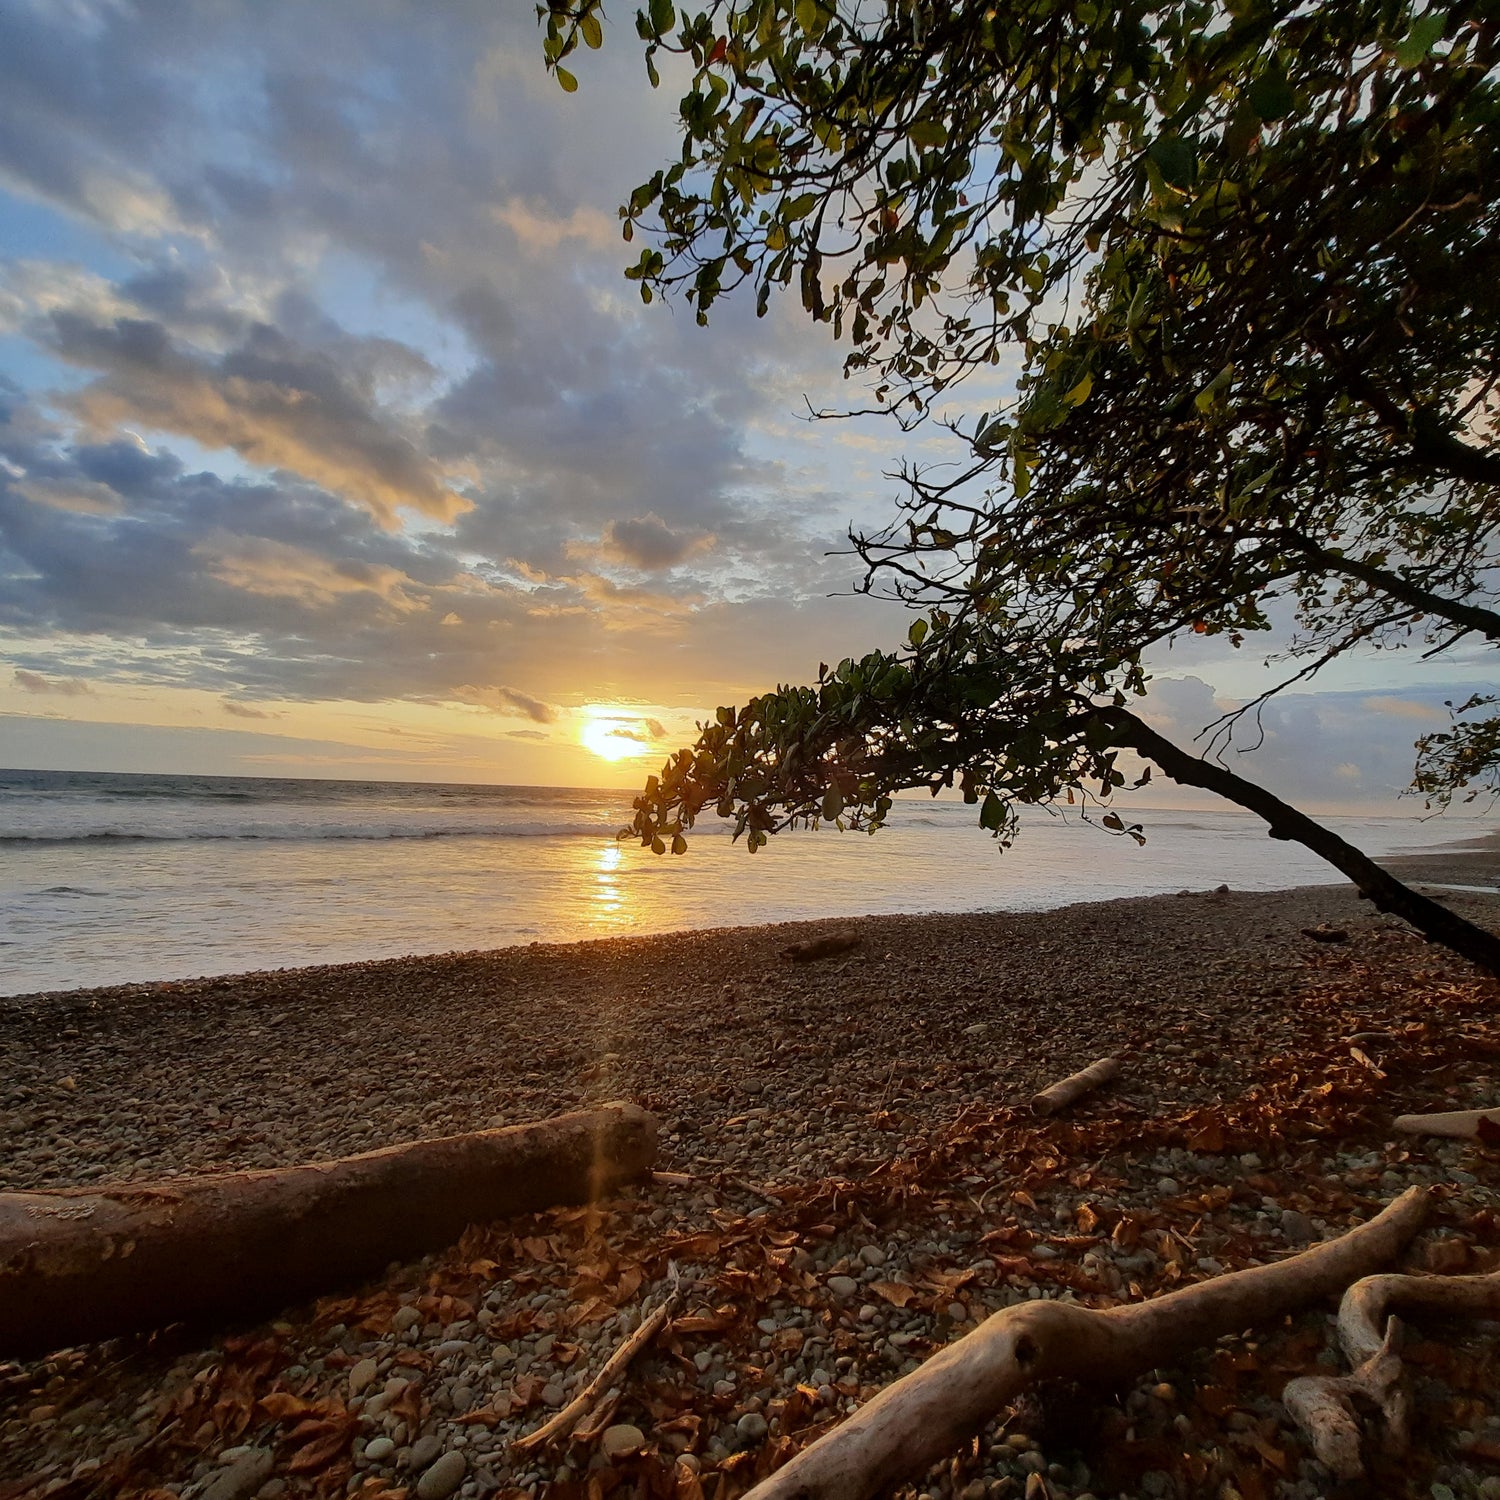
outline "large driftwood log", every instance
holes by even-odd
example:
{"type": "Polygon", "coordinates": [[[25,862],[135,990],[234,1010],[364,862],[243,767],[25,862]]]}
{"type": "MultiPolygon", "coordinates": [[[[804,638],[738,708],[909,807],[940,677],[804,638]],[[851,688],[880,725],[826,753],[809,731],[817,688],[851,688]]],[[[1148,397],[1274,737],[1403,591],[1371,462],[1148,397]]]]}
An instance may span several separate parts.
{"type": "Polygon", "coordinates": [[[750,1492],[745,1500],[863,1500],[957,1450],[996,1413],[1037,1382],[1058,1379],[1091,1384],[1119,1384],[1217,1338],[1284,1315],[1335,1292],[1391,1259],[1419,1227],[1427,1203],[1424,1191],[1413,1188],[1365,1225],[1283,1261],[1215,1278],[1143,1303],[1100,1311],[1052,1300],[1021,1303],[992,1315],[973,1332],[932,1356],[916,1371],[888,1387],[844,1423],[809,1446],[750,1492]]]}
{"type": "Polygon", "coordinates": [[[1289,1382],[1282,1395],[1285,1406],[1309,1437],[1318,1460],[1342,1481],[1363,1476],[1362,1432],[1356,1404],[1370,1404],[1380,1416],[1386,1450],[1400,1455],[1408,1443],[1410,1404],[1400,1357],[1402,1325],[1395,1313],[1490,1318],[1500,1316],[1500,1271],[1478,1277],[1391,1275],[1368,1276],[1348,1288],[1341,1302],[1338,1330],[1340,1342],[1353,1370],[1344,1377],[1302,1377],[1289,1382]]]}
{"type": "Polygon", "coordinates": [[[1050,1116],[1066,1108],[1091,1091],[1113,1080],[1119,1073],[1119,1064],[1114,1058],[1106,1057],[1096,1061],[1084,1069],[1038,1092],[1030,1101],[1030,1111],[1036,1116],[1050,1116]]]}
{"type": "Polygon", "coordinates": [[[0,1194],[0,1355],[20,1357],[176,1322],[264,1313],[379,1271],[392,1260],[409,1258],[452,1242],[467,1226],[559,1204],[590,1201],[617,1183],[648,1171],[656,1155],[657,1121],[630,1103],[614,1103],[533,1124],[398,1145],[331,1162],[87,1190],[0,1194]]]}

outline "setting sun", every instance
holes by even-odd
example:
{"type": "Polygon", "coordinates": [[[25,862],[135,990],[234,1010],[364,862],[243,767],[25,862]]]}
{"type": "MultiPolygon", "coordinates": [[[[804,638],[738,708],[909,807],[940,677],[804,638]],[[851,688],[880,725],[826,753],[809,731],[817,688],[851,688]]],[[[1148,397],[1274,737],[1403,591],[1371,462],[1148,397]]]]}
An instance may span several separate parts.
{"type": "Polygon", "coordinates": [[[646,721],[625,717],[601,717],[587,718],[580,730],[580,740],[587,749],[606,760],[613,761],[649,754],[652,750],[650,729],[646,721]]]}

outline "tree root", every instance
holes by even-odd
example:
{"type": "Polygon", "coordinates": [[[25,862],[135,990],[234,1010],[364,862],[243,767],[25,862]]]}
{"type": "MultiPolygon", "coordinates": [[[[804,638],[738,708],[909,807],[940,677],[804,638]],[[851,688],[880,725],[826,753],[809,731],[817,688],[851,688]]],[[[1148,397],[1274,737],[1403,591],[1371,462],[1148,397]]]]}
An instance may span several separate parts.
{"type": "Polygon", "coordinates": [[[887,1387],[848,1420],[806,1448],[750,1492],[745,1500],[864,1500],[955,1451],[993,1415],[1039,1382],[1059,1379],[1092,1384],[1118,1384],[1219,1337],[1285,1315],[1333,1293],[1393,1258],[1421,1225],[1427,1202],[1425,1190],[1413,1187],[1375,1217],[1341,1237],[1280,1262],[1218,1277],[1143,1303],[1099,1311],[1051,1299],[1019,1304],[995,1313],[970,1334],[936,1353],[918,1370],[887,1387]]]}
{"type": "Polygon", "coordinates": [[[1382,1444],[1387,1452],[1400,1455],[1409,1441],[1410,1400],[1400,1355],[1404,1326],[1395,1313],[1446,1316],[1500,1316],[1500,1271],[1488,1275],[1464,1277],[1387,1274],[1368,1276],[1349,1287],[1342,1300],[1338,1323],[1339,1341],[1353,1369],[1346,1377],[1302,1377],[1289,1382],[1282,1396],[1288,1411],[1307,1434],[1318,1460],[1340,1480],[1358,1479],[1364,1474],[1359,1407],[1373,1407],[1379,1418],[1382,1444]]]}

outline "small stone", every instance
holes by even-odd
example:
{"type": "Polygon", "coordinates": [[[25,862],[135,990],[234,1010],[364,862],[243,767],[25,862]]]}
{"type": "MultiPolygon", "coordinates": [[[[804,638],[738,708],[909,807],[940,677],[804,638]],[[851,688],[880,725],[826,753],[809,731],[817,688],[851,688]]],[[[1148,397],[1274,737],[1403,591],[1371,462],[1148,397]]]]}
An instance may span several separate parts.
{"type": "Polygon", "coordinates": [[[748,1443],[761,1441],[768,1434],[768,1422],[759,1412],[748,1412],[741,1416],[736,1424],[736,1434],[741,1441],[748,1443]]]}
{"type": "Polygon", "coordinates": [[[1039,1472],[1033,1472],[1028,1475],[1025,1492],[1026,1500],[1050,1500],[1050,1494],[1046,1482],[1039,1472]]]}
{"type": "Polygon", "coordinates": [[[1157,1184],[1158,1190],[1163,1196],[1177,1196],[1181,1191],[1180,1185],[1175,1179],[1168,1176],[1160,1177],[1157,1184]]]}
{"type": "Polygon", "coordinates": [[[542,1400],[548,1406],[554,1409],[561,1408],[566,1400],[565,1390],[561,1381],[553,1380],[546,1384],[541,1393],[542,1400]]]}
{"type": "Polygon", "coordinates": [[[841,1275],[836,1275],[828,1278],[827,1287],[836,1297],[847,1298],[854,1296],[860,1289],[860,1284],[852,1277],[841,1275]]]}
{"type": "Polygon", "coordinates": [[[373,1439],[365,1445],[364,1454],[367,1461],[374,1463],[381,1463],[388,1459],[395,1449],[395,1445],[391,1438],[383,1435],[373,1439]]]}
{"type": "Polygon", "coordinates": [[[866,1245],[859,1250],[859,1258],[868,1267],[880,1267],[885,1264],[887,1258],[884,1251],[875,1245],[866,1245]]]}
{"type": "Polygon", "coordinates": [[[1280,1217],[1280,1225],[1284,1238],[1293,1243],[1307,1243],[1315,1237],[1317,1231],[1310,1218],[1306,1215],[1293,1209],[1284,1209],[1280,1217]]]}
{"type": "Polygon", "coordinates": [[[359,1396],[376,1380],[378,1373],[378,1362],[373,1358],[368,1357],[359,1361],[352,1369],[349,1376],[349,1389],[352,1396],[359,1396]]]}
{"type": "Polygon", "coordinates": [[[442,1440],[435,1434],[430,1433],[419,1437],[412,1446],[408,1463],[409,1469],[414,1472],[426,1469],[438,1456],[443,1450],[442,1440]]]}
{"type": "Polygon", "coordinates": [[[605,1429],[600,1442],[600,1451],[607,1459],[612,1460],[636,1452],[645,1445],[645,1437],[640,1428],[632,1424],[615,1424],[605,1429]]]}
{"type": "Polygon", "coordinates": [[[970,1025],[964,1028],[964,1035],[971,1037],[979,1037],[984,1035],[987,1031],[988,1027],[986,1023],[981,1022],[970,1025]]]}
{"type": "Polygon", "coordinates": [[[201,1500],[249,1500],[271,1476],[274,1464],[273,1454],[268,1449],[255,1449],[243,1455],[214,1477],[201,1493],[201,1500]]]}
{"type": "Polygon", "coordinates": [[[421,1323],[422,1315],[414,1306],[406,1305],[397,1309],[391,1320],[392,1330],[397,1333],[403,1333],[421,1323]]]}
{"type": "Polygon", "coordinates": [[[972,1481],[961,1491],[960,1500],[985,1500],[988,1493],[988,1486],[985,1480],[977,1479],[972,1481]]]}
{"type": "Polygon", "coordinates": [[[418,1500],[445,1500],[456,1491],[463,1481],[467,1470],[467,1462],[463,1453],[454,1450],[444,1453],[423,1472],[415,1487],[418,1500]]]}
{"type": "Polygon", "coordinates": [[[780,1325],[775,1318],[766,1317],[758,1320],[756,1325],[760,1332],[767,1334],[775,1334],[779,1329],[780,1325]]]}

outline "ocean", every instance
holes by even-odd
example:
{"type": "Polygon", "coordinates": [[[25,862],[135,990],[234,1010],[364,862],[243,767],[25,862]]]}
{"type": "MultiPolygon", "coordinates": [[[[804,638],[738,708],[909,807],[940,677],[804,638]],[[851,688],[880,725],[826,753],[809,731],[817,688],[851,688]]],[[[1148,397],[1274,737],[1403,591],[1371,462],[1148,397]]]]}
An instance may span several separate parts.
{"type": "MultiPolygon", "coordinates": [[[[876,836],[832,831],[780,835],[753,857],[712,817],[701,824],[685,857],[660,857],[614,836],[629,814],[629,793],[599,790],[228,777],[0,771],[0,995],[554,941],[872,913],[1050,908],[1076,902],[1214,887],[1269,889],[1342,880],[1337,872],[1298,846],[1269,840],[1260,821],[1232,811],[1141,811],[1146,847],[1071,819],[1030,811],[1014,849],[1001,853],[961,802],[901,802],[890,827],[876,836]]],[[[1374,817],[1331,819],[1345,837],[1374,856],[1430,848],[1473,834],[1473,822],[1374,817]]]]}

